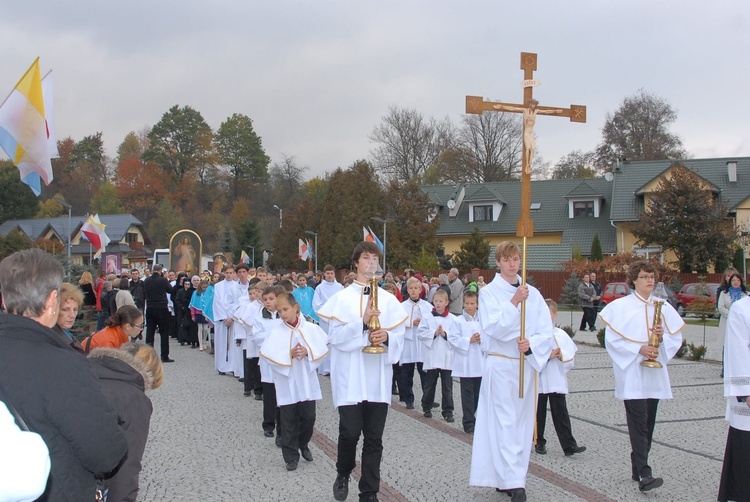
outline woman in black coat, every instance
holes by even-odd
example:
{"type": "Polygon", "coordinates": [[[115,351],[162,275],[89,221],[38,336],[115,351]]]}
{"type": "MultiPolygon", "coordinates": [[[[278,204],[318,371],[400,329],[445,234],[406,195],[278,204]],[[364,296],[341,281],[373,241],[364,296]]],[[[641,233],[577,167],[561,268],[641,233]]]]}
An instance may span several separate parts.
{"type": "Polygon", "coordinates": [[[52,256],[36,248],[13,253],[0,263],[0,282],[3,286],[4,302],[9,314],[0,316],[0,384],[7,403],[14,406],[31,431],[39,434],[48,446],[51,460],[51,471],[46,490],[39,500],[80,502],[95,499],[96,477],[116,468],[127,451],[125,433],[118,423],[117,415],[103,394],[102,388],[87,359],[70,347],[66,341],[52,330],[58,319],[58,293],[64,273],[63,267],[52,256]]]}
{"type": "MultiPolygon", "coordinates": [[[[190,302],[195,291],[195,287],[190,279],[186,278],[182,289],[178,291],[174,302],[175,306],[176,315],[178,322],[178,340],[182,346],[187,343],[192,344],[192,348],[197,348],[198,344],[197,332],[198,328],[196,323],[192,319],[189,308],[190,302]]],[[[193,279],[197,278],[196,283],[200,285],[200,278],[196,275],[193,279]]]]}
{"type": "Polygon", "coordinates": [[[127,343],[119,349],[105,348],[95,348],[88,356],[96,374],[99,378],[106,397],[114,407],[127,438],[128,450],[127,456],[114,475],[103,482],[109,489],[108,502],[135,501],[138,493],[142,457],[145,450],[153,407],[145,392],[160,386],[163,378],[162,364],[159,356],[150,345],[127,343]]]}

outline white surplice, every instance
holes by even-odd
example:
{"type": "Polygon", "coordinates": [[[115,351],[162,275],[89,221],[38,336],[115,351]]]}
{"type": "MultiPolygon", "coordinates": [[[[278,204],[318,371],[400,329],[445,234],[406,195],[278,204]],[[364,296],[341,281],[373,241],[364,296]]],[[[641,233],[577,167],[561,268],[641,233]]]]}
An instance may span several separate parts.
{"type": "Polygon", "coordinates": [[[750,431],[750,408],[746,403],[738,402],[736,397],[750,396],[750,297],[746,296],[733,304],[728,314],[726,335],[724,351],[724,396],[727,400],[726,418],[731,427],[744,431],[750,431]]]}
{"type": "Polygon", "coordinates": [[[538,390],[540,394],[558,393],[559,394],[568,394],[569,391],[567,378],[567,374],[574,366],[574,361],[575,355],[578,349],[575,343],[566,332],[559,328],[555,327],[553,332],[555,344],[555,348],[560,348],[562,357],[562,360],[556,358],[549,361],[543,370],[539,374],[539,383],[538,390]]]}
{"type": "Polygon", "coordinates": [[[379,318],[382,328],[388,332],[388,345],[386,354],[366,354],[361,351],[368,343],[369,334],[363,323],[363,316],[369,300],[369,294],[364,294],[365,284],[355,280],[352,285],[342,290],[329,299],[318,312],[318,315],[329,322],[329,341],[331,348],[331,383],[334,407],[357,404],[363,401],[387,403],[391,404],[391,389],[393,372],[392,365],[398,362],[403,344],[406,316],[403,309],[394,295],[378,287],[378,306],[381,313],[379,318]]]}
{"type": "MultiPolygon", "coordinates": [[[[315,288],[312,305],[314,310],[317,314],[321,307],[336,293],[344,289],[343,285],[335,280],[331,282],[324,280],[315,288]]],[[[328,354],[323,360],[318,368],[318,373],[322,375],[330,375],[330,350],[328,354]]],[[[329,330],[329,325],[327,320],[319,317],[319,325],[328,336],[329,330]]]]}
{"type": "Polygon", "coordinates": [[[235,371],[235,360],[237,355],[237,351],[233,349],[235,347],[234,338],[232,331],[235,326],[227,327],[224,322],[225,319],[232,319],[232,314],[236,309],[237,296],[239,292],[235,281],[229,281],[225,280],[214,284],[213,312],[214,316],[214,338],[215,366],[217,370],[222,373],[235,371]]]}
{"type": "Polygon", "coordinates": [[[428,302],[422,299],[415,302],[409,298],[401,303],[408,317],[405,325],[404,344],[399,363],[402,364],[423,362],[423,350],[422,343],[418,341],[416,334],[419,325],[414,325],[415,319],[420,321],[425,317],[430,316],[433,306],[428,302]]]}
{"type": "MultiPolygon", "coordinates": [[[[278,317],[278,311],[269,312],[266,308],[262,308],[256,315],[252,323],[253,329],[249,339],[257,346],[259,351],[262,351],[266,339],[272,331],[283,323],[282,319],[278,317]]],[[[274,383],[273,376],[273,372],[268,362],[264,357],[259,358],[259,365],[261,376],[261,382],[266,383],[274,383]]]]}
{"type": "Polygon", "coordinates": [[[233,315],[235,322],[233,332],[235,342],[241,341],[240,349],[246,351],[246,357],[250,359],[255,357],[259,357],[259,348],[256,344],[252,336],[252,327],[256,317],[263,307],[263,303],[257,300],[250,302],[241,302],[239,306],[235,311],[233,315]]]}
{"type": "MultiPolygon", "coordinates": [[[[524,372],[524,399],[519,398],[520,361],[517,340],[520,336],[521,303],[515,308],[510,301],[517,289],[502,278],[499,272],[492,282],[482,289],[479,299],[482,350],[487,354],[480,391],[472,453],[470,484],[476,486],[487,486],[502,489],[525,488],[535,423],[535,408],[537,400],[535,389],[536,372],[543,370],[555,345],[552,332],[553,328],[548,308],[542,296],[536,288],[529,286],[529,296],[526,301],[525,336],[529,341],[532,354],[525,357],[524,372]]],[[[522,278],[516,277],[519,284],[522,278]]]]}
{"type": "Polygon", "coordinates": [[[446,309],[447,316],[436,316],[431,313],[423,318],[417,329],[416,334],[418,341],[422,344],[423,370],[427,371],[433,369],[452,370],[453,364],[453,348],[446,338],[451,333],[456,332],[460,332],[460,327],[455,321],[455,317],[446,309]],[[437,330],[441,325],[446,335],[445,337],[435,335],[437,330]]]}
{"type": "Polygon", "coordinates": [[[448,340],[454,349],[452,375],[454,377],[459,377],[470,378],[481,377],[484,370],[486,356],[481,349],[480,343],[471,343],[470,340],[474,334],[479,333],[481,338],[481,329],[478,311],[473,317],[465,312],[455,318],[456,323],[459,327],[459,330],[455,330],[448,334],[448,340]]]}
{"type": "Polygon", "coordinates": [[[299,316],[297,325],[293,327],[285,321],[275,327],[269,334],[264,342],[260,352],[261,358],[266,362],[273,372],[273,380],[276,390],[277,406],[283,406],[305,401],[318,400],[323,399],[316,370],[320,363],[328,353],[327,336],[321,328],[313,323],[307,322],[303,316],[299,316]],[[308,355],[300,360],[291,356],[291,349],[299,344],[307,349],[308,355]]]}
{"type": "Polygon", "coordinates": [[[638,353],[640,348],[648,344],[649,329],[653,326],[654,305],[651,297],[644,299],[636,292],[618,299],[609,304],[598,315],[605,325],[605,343],[608,354],[612,360],[615,382],[615,397],[622,400],[637,399],[672,399],[672,394],[667,364],[674,356],[682,344],[681,330],[685,322],[668,302],[663,303],[661,312],[664,331],[663,341],[660,345],[657,360],[662,364],[662,368],[648,368],[640,364],[646,358],[638,353]]]}

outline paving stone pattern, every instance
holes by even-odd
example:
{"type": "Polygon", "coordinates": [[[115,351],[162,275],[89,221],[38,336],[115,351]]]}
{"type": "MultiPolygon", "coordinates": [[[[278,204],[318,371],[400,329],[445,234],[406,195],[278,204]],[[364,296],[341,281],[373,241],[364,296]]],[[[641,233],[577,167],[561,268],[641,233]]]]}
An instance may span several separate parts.
{"type": "MultiPolygon", "coordinates": [[[[323,400],[318,403],[315,433],[310,446],[315,461],[308,463],[301,459],[297,471],[287,472],[279,449],[271,438],[264,438],[260,423],[262,403],[244,395],[242,385],[234,377],[217,375],[209,354],[177,345],[171,351],[176,362],[165,366],[165,385],[150,393],[154,408],[149,439],[143,461],[139,501],[332,501],[339,414],[332,407],[329,378],[321,377],[323,400]]],[[[677,360],[670,364],[674,400],[661,402],[650,459],[655,475],[665,478],[664,486],[645,495],[638,491],[637,484],[630,479],[629,448],[624,406],[614,398],[612,368],[605,350],[596,346],[595,333],[580,333],[574,338],[580,345],[575,369],[569,375],[571,393],[567,399],[575,438],[589,449],[580,455],[565,457],[558,443],[550,416],[547,422],[547,455],[532,453],[527,488],[529,501],[644,501],[715,501],[727,431],[718,363],[677,360]]],[[[419,410],[408,410],[395,398],[388,415],[385,432],[380,501],[508,501],[508,497],[491,489],[468,486],[472,437],[462,431],[459,381],[454,383],[456,422],[447,424],[436,409],[431,420],[423,417],[419,410]]],[[[709,357],[720,359],[720,348],[711,348],[710,341],[716,339],[716,328],[708,328],[709,357]]],[[[687,327],[686,338],[702,343],[702,326],[687,327]]],[[[357,501],[357,468],[350,483],[349,501],[357,501]]],[[[421,397],[416,375],[416,404],[421,397]]]]}

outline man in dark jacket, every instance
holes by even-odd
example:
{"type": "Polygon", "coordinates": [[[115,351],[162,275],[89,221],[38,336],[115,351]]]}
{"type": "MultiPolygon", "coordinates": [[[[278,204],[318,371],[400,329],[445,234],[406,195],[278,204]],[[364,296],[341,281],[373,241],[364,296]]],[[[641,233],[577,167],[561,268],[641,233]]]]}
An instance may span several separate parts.
{"type": "Polygon", "coordinates": [[[103,394],[101,386],[87,359],[73,349],[50,329],[57,322],[58,300],[57,294],[63,277],[63,268],[52,256],[36,248],[15,253],[0,263],[0,278],[4,291],[3,303],[9,314],[0,317],[0,386],[7,402],[13,406],[32,432],[39,433],[50,450],[51,471],[46,490],[39,500],[76,502],[94,499],[96,484],[95,475],[102,475],[115,469],[126,454],[127,448],[125,433],[119,425],[116,413],[103,394]]]}
{"type": "Polygon", "coordinates": [[[146,315],[145,315],[147,331],[146,336],[146,343],[154,347],[155,339],[155,331],[158,326],[161,341],[160,354],[162,362],[174,362],[169,357],[169,329],[170,315],[167,302],[167,294],[173,295],[174,291],[167,278],[163,277],[163,265],[157,263],[153,268],[153,273],[144,283],[144,288],[146,303],[146,315]]]}
{"type": "Polygon", "coordinates": [[[143,312],[145,307],[145,281],[140,279],[140,272],[136,269],[131,270],[131,278],[129,288],[136,307],[143,312]]]}

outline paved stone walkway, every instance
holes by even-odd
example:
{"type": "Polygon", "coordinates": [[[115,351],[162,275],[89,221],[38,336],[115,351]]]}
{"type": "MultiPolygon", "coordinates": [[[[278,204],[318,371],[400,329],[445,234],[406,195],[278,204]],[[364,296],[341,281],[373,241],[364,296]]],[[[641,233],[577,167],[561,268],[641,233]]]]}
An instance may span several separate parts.
{"type": "MultiPolygon", "coordinates": [[[[144,458],[139,501],[332,501],[331,487],[336,474],[335,459],[338,417],[331,403],[329,378],[321,378],[324,399],[318,403],[316,428],[311,448],[315,460],[310,463],[302,461],[295,472],[287,472],[279,449],[263,434],[260,426],[262,403],[243,396],[242,384],[232,377],[216,374],[211,357],[204,352],[174,345],[171,353],[176,362],[165,366],[165,385],[150,394],[154,407],[150,436],[144,458]]],[[[655,474],[665,479],[664,487],[644,495],[630,478],[629,447],[623,404],[613,398],[614,385],[610,360],[603,349],[581,343],[576,367],[571,373],[568,403],[575,438],[589,449],[583,454],[565,458],[548,417],[548,455],[532,454],[527,490],[530,501],[641,501],[647,499],[665,501],[715,501],[727,429],[723,419],[725,403],[717,364],[680,360],[670,363],[674,400],[661,402],[650,461],[655,474]]],[[[439,418],[428,419],[396,402],[389,412],[385,435],[380,500],[409,501],[507,501],[508,497],[491,489],[468,486],[472,437],[463,433],[460,424],[460,391],[455,381],[456,423],[450,424],[439,418]]],[[[594,333],[580,333],[575,339],[580,342],[595,341],[594,333]]],[[[349,500],[356,501],[357,485],[352,479],[349,500]]],[[[698,336],[691,326],[687,338],[698,336]]]]}

